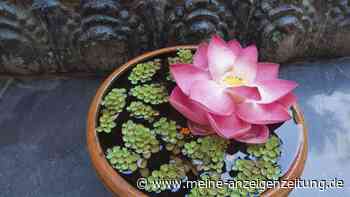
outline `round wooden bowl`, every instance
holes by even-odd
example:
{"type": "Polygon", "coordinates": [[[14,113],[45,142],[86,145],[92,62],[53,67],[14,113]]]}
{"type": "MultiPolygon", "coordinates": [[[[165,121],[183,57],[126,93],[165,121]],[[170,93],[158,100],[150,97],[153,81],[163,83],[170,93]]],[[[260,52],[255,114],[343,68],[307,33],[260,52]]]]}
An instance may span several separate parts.
{"type": "MultiPolygon", "coordinates": [[[[196,47],[191,45],[187,45],[185,46],[178,46],[161,49],[146,53],[131,60],[114,71],[102,84],[99,88],[90,106],[87,124],[87,144],[92,163],[102,181],[114,195],[124,197],[147,197],[147,195],[135,188],[120,176],[117,171],[113,169],[106,159],[104,152],[101,147],[96,129],[99,112],[100,104],[108,88],[117,78],[134,65],[145,61],[145,60],[169,53],[174,53],[178,48],[189,49],[196,49],[196,47]]],[[[301,125],[301,128],[302,136],[296,156],[290,167],[280,180],[295,180],[300,178],[304,168],[307,156],[308,143],[307,138],[307,131],[303,115],[298,106],[294,104],[293,108],[296,113],[295,118],[298,125],[301,125]]],[[[292,189],[282,186],[269,189],[262,193],[262,196],[269,196],[276,197],[287,196],[292,189]]]]}

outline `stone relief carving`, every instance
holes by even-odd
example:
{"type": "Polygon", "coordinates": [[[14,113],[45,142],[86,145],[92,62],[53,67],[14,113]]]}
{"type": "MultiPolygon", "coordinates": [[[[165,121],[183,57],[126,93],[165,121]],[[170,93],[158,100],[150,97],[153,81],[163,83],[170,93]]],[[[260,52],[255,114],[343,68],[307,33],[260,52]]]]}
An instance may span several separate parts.
{"type": "Polygon", "coordinates": [[[235,26],[236,21],[231,11],[227,7],[224,1],[214,0],[190,0],[178,1],[174,0],[172,1],[168,1],[165,10],[165,35],[167,44],[186,43],[197,43],[204,39],[208,38],[212,34],[216,33],[225,38],[229,38],[234,36],[235,26]]]}
{"type": "Polygon", "coordinates": [[[350,55],[350,0],[327,0],[323,1],[309,0],[183,0],[24,0],[6,0],[0,2],[0,74],[36,74],[86,72],[95,73],[106,72],[118,67],[130,58],[150,50],[171,45],[196,43],[209,38],[211,34],[216,33],[228,39],[236,38],[245,44],[257,44],[261,51],[261,60],[276,61],[282,63],[300,58],[321,57],[333,57],[350,55]]]}

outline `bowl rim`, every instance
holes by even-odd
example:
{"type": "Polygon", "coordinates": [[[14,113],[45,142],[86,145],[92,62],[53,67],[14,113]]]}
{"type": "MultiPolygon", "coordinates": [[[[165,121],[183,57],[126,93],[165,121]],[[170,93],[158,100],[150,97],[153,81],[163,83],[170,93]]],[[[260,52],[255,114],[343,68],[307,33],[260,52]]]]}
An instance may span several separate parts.
{"type": "MultiPolygon", "coordinates": [[[[103,151],[98,138],[98,134],[96,131],[98,115],[102,99],[108,89],[116,79],[133,66],[148,59],[169,53],[174,52],[179,49],[189,49],[194,50],[198,47],[194,45],[179,45],[177,46],[169,47],[145,53],[132,59],[112,72],[103,82],[99,87],[90,105],[87,121],[87,146],[91,161],[99,177],[111,192],[120,196],[130,196],[147,197],[147,195],[131,185],[122,177],[121,177],[117,171],[113,169],[105,157],[104,151],[103,151]]],[[[304,118],[299,106],[296,103],[293,107],[296,113],[297,123],[301,125],[301,129],[303,133],[298,152],[287,172],[282,176],[281,180],[294,180],[300,178],[304,168],[307,157],[308,141],[307,130],[304,118]]],[[[279,187],[266,190],[260,196],[286,196],[293,188],[279,187]]]]}

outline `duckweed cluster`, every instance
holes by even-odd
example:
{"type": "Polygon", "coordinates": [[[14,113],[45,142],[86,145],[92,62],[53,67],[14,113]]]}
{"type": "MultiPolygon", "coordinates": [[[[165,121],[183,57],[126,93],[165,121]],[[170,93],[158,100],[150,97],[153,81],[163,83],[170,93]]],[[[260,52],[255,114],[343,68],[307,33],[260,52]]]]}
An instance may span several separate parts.
{"type": "Polygon", "coordinates": [[[158,83],[154,83],[156,84],[147,84],[136,86],[130,90],[130,94],[140,100],[144,101],[145,103],[149,103],[154,105],[164,103],[168,101],[168,95],[166,87],[158,83]]]}
{"type": "Polygon", "coordinates": [[[184,135],[180,133],[177,129],[177,126],[175,121],[169,120],[163,117],[158,121],[153,124],[154,130],[154,132],[158,135],[160,135],[162,140],[167,143],[166,148],[168,151],[172,151],[176,154],[180,153],[181,151],[180,147],[181,148],[184,144],[184,135]]]}
{"type": "Polygon", "coordinates": [[[159,112],[155,110],[150,106],[143,103],[139,101],[134,101],[130,103],[130,104],[127,108],[127,110],[130,114],[130,116],[139,119],[143,119],[149,122],[153,122],[156,117],[159,116],[159,112]]]}
{"type": "Polygon", "coordinates": [[[273,135],[272,135],[266,143],[262,144],[252,145],[248,146],[247,151],[250,154],[255,157],[263,159],[264,161],[268,161],[274,163],[276,163],[278,158],[279,158],[281,152],[280,151],[280,140],[277,136],[273,135]]]}
{"type": "Polygon", "coordinates": [[[182,150],[183,154],[189,157],[194,163],[199,171],[203,170],[206,171],[215,171],[221,174],[224,163],[224,154],[227,148],[229,141],[218,136],[208,136],[202,137],[197,139],[196,141],[192,141],[184,145],[184,149],[182,150]]]}
{"type": "Polygon", "coordinates": [[[96,128],[96,131],[99,132],[111,133],[113,128],[117,127],[116,126],[116,123],[114,122],[117,117],[117,115],[105,109],[106,110],[103,110],[99,119],[99,127],[96,128]]]}
{"type": "Polygon", "coordinates": [[[191,63],[193,58],[193,55],[191,50],[189,49],[179,49],[177,52],[177,56],[178,56],[181,62],[186,63],[191,63]]]}
{"type": "MultiPolygon", "coordinates": [[[[276,135],[272,135],[267,142],[263,144],[249,145],[247,148],[247,152],[252,156],[256,157],[256,160],[252,160],[242,159],[236,160],[233,170],[239,171],[235,179],[243,181],[244,180],[264,181],[269,180],[278,180],[281,176],[281,171],[280,166],[277,165],[277,161],[280,155],[280,147],[281,141],[276,135]]],[[[264,188],[240,188],[239,190],[240,194],[244,196],[256,194],[260,194],[264,188]]]]}
{"type": "Polygon", "coordinates": [[[101,104],[104,107],[110,112],[114,114],[119,113],[122,111],[126,104],[126,97],[127,99],[126,89],[120,89],[114,88],[107,94],[101,104]]]}
{"type": "Polygon", "coordinates": [[[137,162],[141,159],[140,155],[128,150],[127,148],[118,146],[115,146],[112,148],[107,149],[106,157],[109,161],[113,168],[114,168],[122,172],[126,172],[128,171],[133,172],[137,170],[138,169],[137,162]]]}
{"type": "Polygon", "coordinates": [[[176,185],[174,184],[168,184],[170,185],[164,184],[153,184],[158,182],[155,181],[164,180],[169,180],[174,181],[174,180],[178,181],[178,184],[187,179],[185,167],[183,165],[176,163],[168,163],[170,164],[165,164],[161,165],[159,170],[156,170],[152,171],[151,175],[147,177],[147,183],[148,183],[145,188],[146,191],[152,192],[156,192],[158,193],[162,191],[175,189],[176,185]]]}
{"type": "MultiPolygon", "coordinates": [[[[250,160],[240,159],[235,162],[234,170],[238,171],[238,173],[236,177],[235,176],[235,180],[246,181],[259,181],[274,180],[278,180],[281,175],[281,171],[279,166],[268,161],[260,160],[250,160]]],[[[256,187],[257,188],[250,187],[243,187],[245,188],[240,188],[240,193],[244,196],[246,196],[254,194],[263,192],[263,188],[260,188],[256,187]]]]}
{"type": "MultiPolygon", "coordinates": [[[[200,176],[201,180],[208,184],[208,187],[198,187],[198,184],[196,187],[192,188],[188,195],[188,197],[226,197],[231,196],[236,197],[233,195],[231,195],[232,191],[230,191],[229,187],[225,186],[220,187],[216,187],[216,182],[221,179],[220,178],[217,174],[204,174],[200,176]]],[[[240,195],[236,196],[239,197],[239,196],[240,195]]]]}
{"type": "Polygon", "coordinates": [[[123,112],[122,111],[126,104],[126,97],[127,99],[126,89],[122,89],[114,88],[106,95],[101,103],[102,107],[101,115],[99,119],[99,125],[96,129],[97,132],[100,132],[111,133],[112,129],[116,127],[116,123],[114,122],[118,114],[118,113],[123,112]]]}
{"type": "Polygon", "coordinates": [[[192,63],[193,59],[193,54],[191,50],[189,49],[179,49],[177,52],[176,57],[172,57],[168,58],[169,65],[180,63],[185,63],[187,64],[192,63]]]}
{"type": "Polygon", "coordinates": [[[131,73],[128,78],[131,82],[133,84],[143,83],[149,81],[151,81],[153,76],[154,76],[161,67],[161,60],[159,59],[155,59],[154,61],[144,62],[146,63],[141,63],[136,65],[131,72],[131,73]]]}
{"type": "Polygon", "coordinates": [[[128,121],[122,125],[122,131],[123,139],[125,147],[127,147],[133,149],[136,153],[141,154],[142,154],[144,158],[149,159],[152,153],[156,153],[160,151],[160,144],[155,135],[151,131],[150,129],[146,127],[141,124],[137,124],[130,120],[128,121]]]}

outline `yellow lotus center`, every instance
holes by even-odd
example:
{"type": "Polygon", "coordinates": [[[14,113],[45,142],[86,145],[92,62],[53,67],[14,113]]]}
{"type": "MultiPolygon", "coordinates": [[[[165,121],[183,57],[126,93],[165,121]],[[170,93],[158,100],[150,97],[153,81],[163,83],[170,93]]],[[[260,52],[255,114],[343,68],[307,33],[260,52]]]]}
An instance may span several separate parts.
{"type": "Polygon", "coordinates": [[[239,77],[230,75],[226,76],[223,79],[223,83],[229,86],[241,86],[246,84],[247,82],[243,79],[239,77]]]}

